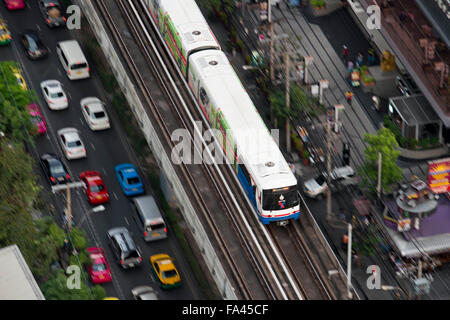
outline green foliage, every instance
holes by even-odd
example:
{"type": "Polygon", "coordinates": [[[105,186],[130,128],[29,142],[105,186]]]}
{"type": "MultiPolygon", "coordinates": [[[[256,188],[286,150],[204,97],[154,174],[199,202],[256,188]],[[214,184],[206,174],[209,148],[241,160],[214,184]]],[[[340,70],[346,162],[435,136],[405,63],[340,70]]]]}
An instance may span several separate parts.
{"type": "Polygon", "coordinates": [[[0,142],[0,209],[0,240],[0,247],[16,244],[18,245],[27,262],[31,263],[35,257],[34,250],[35,229],[29,212],[32,206],[34,200],[39,191],[33,172],[32,161],[31,157],[24,152],[21,145],[7,140],[7,138],[2,138],[0,142]]]}
{"type": "Polygon", "coordinates": [[[360,173],[366,185],[371,184],[372,191],[374,191],[374,185],[376,185],[378,174],[378,153],[381,152],[382,156],[382,174],[381,183],[384,190],[389,191],[392,184],[399,182],[402,178],[402,171],[396,163],[397,158],[400,154],[400,152],[396,150],[398,144],[393,133],[388,128],[383,128],[378,131],[376,135],[366,134],[365,133],[364,140],[368,145],[364,151],[365,155],[365,159],[364,164],[360,173]]]}
{"type": "Polygon", "coordinates": [[[29,132],[33,132],[35,129],[31,121],[29,112],[26,107],[34,100],[38,100],[34,92],[24,90],[17,84],[17,78],[12,74],[11,66],[20,70],[20,66],[17,62],[11,61],[2,61],[0,64],[0,131],[3,131],[7,136],[11,137],[13,141],[17,142],[26,141],[32,141],[29,132]]]}
{"type": "Polygon", "coordinates": [[[291,107],[295,115],[296,114],[306,112],[312,116],[312,117],[316,117],[320,114],[324,112],[324,108],[318,105],[318,101],[310,97],[306,94],[305,90],[298,85],[294,83],[290,87],[291,107]]]}
{"type": "MultiPolygon", "coordinates": [[[[56,277],[51,279],[41,286],[41,289],[44,295],[47,300],[99,300],[103,299],[106,295],[105,290],[99,286],[94,286],[91,291],[88,286],[82,281],[80,283],[80,289],[69,289],[67,286],[67,278],[63,271],[58,271],[56,277]]],[[[86,278],[87,274],[82,270],[82,275],[81,279],[86,278]]]]}
{"type": "Polygon", "coordinates": [[[289,117],[290,117],[292,113],[292,109],[287,109],[286,107],[285,94],[282,90],[278,89],[275,89],[274,91],[269,94],[269,99],[273,113],[275,117],[275,118],[284,120],[289,117]]]}
{"type": "Polygon", "coordinates": [[[299,136],[292,130],[291,133],[291,138],[292,138],[295,149],[301,154],[303,153],[303,145],[301,140],[299,136]]]}
{"type": "Polygon", "coordinates": [[[84,231],[78,228],[75,227],[71,229],[71,231],[70,236],[72,241],[71,241],[75,249],[80,252],[85,250],[87,247],[87,243],[86,236],[84,231]]]}
{"type": "Polygon", "coordinates": [[[418,143],[419,143],[417,139],[413,138],[411,139],[409,139],[408,142],[408,147],[411,149],[416,149],[418,145],[418,143]]]}

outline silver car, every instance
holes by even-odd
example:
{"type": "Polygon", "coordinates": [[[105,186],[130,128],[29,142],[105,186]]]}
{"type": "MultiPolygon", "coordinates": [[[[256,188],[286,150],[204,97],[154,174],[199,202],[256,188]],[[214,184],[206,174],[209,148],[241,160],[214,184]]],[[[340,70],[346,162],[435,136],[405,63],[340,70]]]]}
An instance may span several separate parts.
{"type": "Polygon", "coordinates": [[[87,157],[86,149],[80,137],[77,129],[73,128],[64,128],[57,131],[58,140],[65,155],[68,160],[83,158],[87,157]]]}
{"type": "Polygon", "coordinates": [[[132,291],[133,299],[138,300],[159,300],[158,297],[157,293],[154,289],[149,286],[139,286],[132,289],[132,291]]]}

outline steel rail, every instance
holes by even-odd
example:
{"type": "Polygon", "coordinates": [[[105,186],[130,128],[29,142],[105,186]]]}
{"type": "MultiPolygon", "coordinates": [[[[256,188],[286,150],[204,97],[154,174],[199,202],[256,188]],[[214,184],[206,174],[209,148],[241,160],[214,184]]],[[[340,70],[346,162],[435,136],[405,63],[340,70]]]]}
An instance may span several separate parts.
{"type": "MultiPolygon", "coordinates": [[[[158,125],[162,129],[161,131],[168,146],[175,147],[171,139],[170,132],[163,119],[147,87],[122,38],[105,4],[101,0],[95,2],[102,15],[103,15],[108,26],[135,80],[139,87],[140,91],[144,97],[146,103],[150,108],[158,125]]],[[[227,248],[219,230],[210,217],[210,213],[206,205],[198,192],[198,188],[195,184],[195,180],[190,175],[186,168],[183,164],[180,168],[185,179],[188,184],[201,211],[205,217],[208,224],[220,248],[224,255],[226,262],[230,265],[230,269],[235,280],[244,299],[251,299],[251,293],[249,290],[248,285],[245,281],[245,277],[239,272],[231,254],[227,248]]]]}

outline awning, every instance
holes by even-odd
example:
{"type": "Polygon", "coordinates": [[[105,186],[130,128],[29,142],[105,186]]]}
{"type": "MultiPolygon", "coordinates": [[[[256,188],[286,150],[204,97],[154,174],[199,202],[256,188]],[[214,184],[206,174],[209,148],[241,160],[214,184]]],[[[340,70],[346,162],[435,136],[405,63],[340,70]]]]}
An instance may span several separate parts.
{"type": "Polygon", "coordinates": [[[438,33],[444,42],[450,47],[450,20],[448,16],[450,9],[450,2],[446,1],[441,1],[441,9],[439,6],[437,0],[430,0],[426,1],[420,0],[415,0],[416,4],[422,9],[422,11],[438,33]]]}
{"type": "Polygon", "coordinates": [[[389,100],[390,105],[394,108],[403,120],[408,126],[412,126],[429,124],[434,123],[439,123],[441,120],[423,95],[412,95],[414,96],[405,97],[403,96],[391,98],[389,100]]]}

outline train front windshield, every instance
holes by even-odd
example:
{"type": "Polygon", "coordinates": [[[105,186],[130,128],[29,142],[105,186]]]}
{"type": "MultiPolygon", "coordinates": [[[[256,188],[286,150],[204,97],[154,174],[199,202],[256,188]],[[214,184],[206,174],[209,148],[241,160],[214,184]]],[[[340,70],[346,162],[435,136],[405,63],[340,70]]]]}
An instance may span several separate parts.
{"type": "Polygon", "coordinates": [[[263,210],[271,211],[282,210],[294,207],[299,204],[299,200],[297,190],[297,186],[293,186],[289,187],[281,188],[277,189],[263,190],[263,210]]]}

